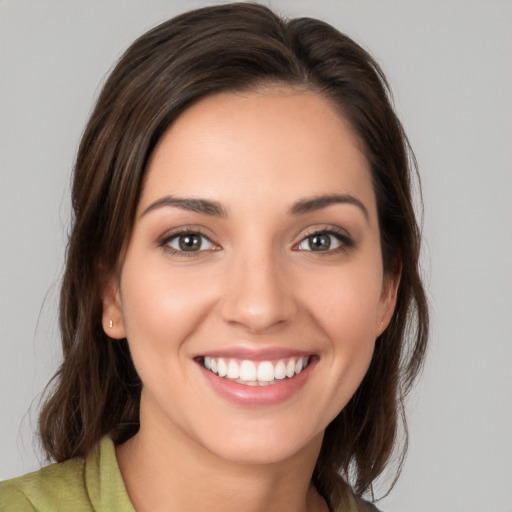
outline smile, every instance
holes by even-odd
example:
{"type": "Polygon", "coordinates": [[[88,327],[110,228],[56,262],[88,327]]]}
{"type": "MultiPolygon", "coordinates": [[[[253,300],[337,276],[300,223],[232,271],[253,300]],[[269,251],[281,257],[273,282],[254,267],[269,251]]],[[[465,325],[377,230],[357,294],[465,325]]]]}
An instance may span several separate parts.
{"type": "Polygon", "coordinates": [[[250,360],[237,360],[219,357],[204,357],[201,362],[205,369],[222,378],[233,381],[237,383],[249,386],[266,386],[275,384],[286,379],[290,379],[301,373],[308,365],[309,361],[309,357],[297,357],[281,359],[274,361],[261,361],[257,362],[250,360]]]}

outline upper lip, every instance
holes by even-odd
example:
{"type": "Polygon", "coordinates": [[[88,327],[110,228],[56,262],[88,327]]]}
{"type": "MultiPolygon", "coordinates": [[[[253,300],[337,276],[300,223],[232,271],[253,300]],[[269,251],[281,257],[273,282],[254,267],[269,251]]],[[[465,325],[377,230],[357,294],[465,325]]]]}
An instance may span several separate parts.
{"type": "Polygon", "coordinates": [[[313,352],[280,347],[259,347],[261,348],[243,347],[238,346],[224,349],[214,349],[196,354],[195,358],[209,357],[258,361],[263,361],[283,359],[296,357],[308,357],[313,355],[313,352]]]}

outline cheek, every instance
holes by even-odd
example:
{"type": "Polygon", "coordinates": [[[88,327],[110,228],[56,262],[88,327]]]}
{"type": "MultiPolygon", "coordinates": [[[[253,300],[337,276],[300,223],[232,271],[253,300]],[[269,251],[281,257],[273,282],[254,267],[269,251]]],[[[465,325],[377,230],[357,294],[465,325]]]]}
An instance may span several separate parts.
{"type": "Polygon", "coordinates": [[[311,287],[309,294],[303,293],[308,303],[308,308],[327,332],[332,340],[347,343],[357,343],[367,339],[374,341],[376,324],[380,315],[382,288],[382,274],[379,261],[374,265],[367,265],[360,268],[353,266],[334,268],[332,272],[324,274],[321,279],[315,275],[315,286],[311,287]]]}
{"type": "Polygon", "coordinates": [[[176,358],[176,351],[180,351],[182,344],[194,331],[200,323],[211,300],[204,286],[188,272],[170,271],[160,264],[134,265],[128,260],[125,264],[121,281],[121,297],[123,316],[127,337],[135,364],[142,364],[150,358],[167,359],[166,365],[176,358]]]}
{"type": "Polygon", "coordinates": [[[346,404],[356,390],[368,370],[373,354],[376,336],[376,327],[379,323],[381,304],[382,276],[377,263],[375,272],[367,267],[359,272],[353,266],[347,273],[342,269],[336,269],[329,278],[318,282],[308,299],[308,308],[315,322],[324,334],[327,340],[324,362],[329,369],[333,385],[333,405],[332,414],[336,415],[346,404]]]}

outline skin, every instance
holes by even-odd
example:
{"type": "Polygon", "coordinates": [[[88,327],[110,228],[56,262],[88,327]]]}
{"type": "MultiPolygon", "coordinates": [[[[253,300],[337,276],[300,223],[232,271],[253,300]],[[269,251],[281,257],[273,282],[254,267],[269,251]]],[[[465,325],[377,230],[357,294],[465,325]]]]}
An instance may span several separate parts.
{"type": "Polygon", "coordinates": [[[184,112],[167,131],[151,157],[135,223],[119,278],[111,280],[103,294],[103,326],[110,337],[128,339],[133,360],[143,383],[139,433],[116,451],[127,489],[137,511],[230,511],[327,510],[326,504],[309,484],[326,427],[353,395],[369,367],[376,338],[388,324],[394,309],[399,277],[383,275],[377,208],[368,163],[348,123],[318,93],[273,87],[245,93],[224,93],[200,101],[184,112]],[[268,406],[246,406],[228,401],[211,388],[196,355],[234,347],[291,349],[314,354],[306,383],[286,401],[268,406]],[[191,211],[175,205],[154,204],[167,196],[215,201],[223,208],[223,216],[191,211]],[[356,202],[335,202],[294,214],[289,213],[298,202],[335,194],[352,197],[356,202]],[[184,228],[205,234],[200,251],[179,252],[178,232],[184,228]],[[326,234],[330,249],[314,250],[309,235],[334,229],[342,236],[326,234]]]}

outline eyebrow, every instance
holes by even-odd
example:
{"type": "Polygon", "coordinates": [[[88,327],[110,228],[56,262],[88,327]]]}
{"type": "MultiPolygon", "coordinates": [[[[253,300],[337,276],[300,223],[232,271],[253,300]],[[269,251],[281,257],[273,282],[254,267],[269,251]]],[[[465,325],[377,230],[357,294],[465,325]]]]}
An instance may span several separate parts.
{"type": "MultiPolygon", "coordinates": [[[[173,196],[166,196],[157,200],[150,205],[142,212],[141,217],[156,209],[164,207],[174,207],[210,216],[221,217],[227,217],[226,209],[218,202],[210,200],[195,198],[181,198],[173,196]]],[[[359,208],[368,222],[369,218],[368,211],[362,202],[353,196],[348,194],[332,194],[303,199],[295,203],[289,210],[290,215],[296,216],[319,210],[335,204],[350,204],[359,208]]]]}
{"type": "Polygon", "coordinates": [[[303,199],[294,204],[290,210],[290,215],[300,215],[325,208],[331,205],[338,204],[349,204],[358,207],[364,215],[367,221],[369,221],[369,215],[367,209],[361,201],[352,195],[346,194],[334,194],[330,195],[326,195],[303,199]]]}
{"type": "Polygon", "coordinates": [[[182,198],[171,196],[166,196],[157,200],[150,205],[142,212],[141,217],[156,209],[164,207],[176,207],[185,210],[216,217],[226,217],[227,213],[220,203],[210,200],[195,198],[182,198]]]}

